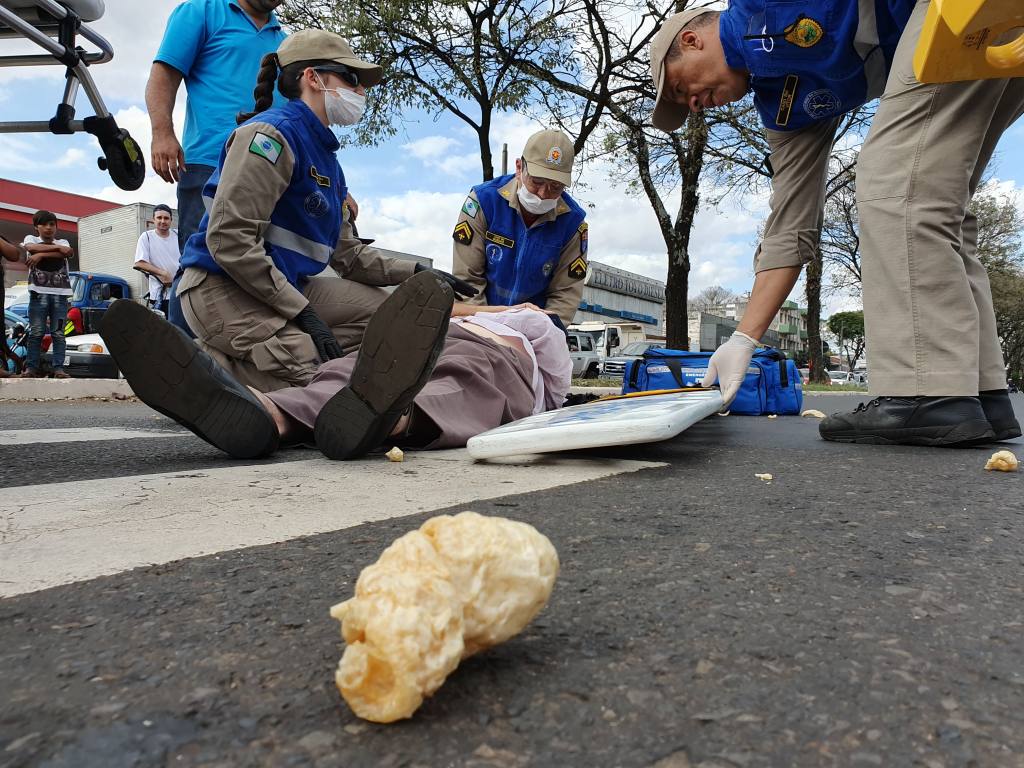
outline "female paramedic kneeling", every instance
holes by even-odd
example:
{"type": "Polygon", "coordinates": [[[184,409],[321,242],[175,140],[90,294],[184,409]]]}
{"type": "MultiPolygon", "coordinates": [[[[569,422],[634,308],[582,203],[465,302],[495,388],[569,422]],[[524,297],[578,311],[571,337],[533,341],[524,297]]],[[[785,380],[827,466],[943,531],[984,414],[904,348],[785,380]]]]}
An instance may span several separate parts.
{"type": "MultiPolygon", "coordinates": [[[[380,286],[397,285],[423,268],[413,262],[388,258],[354,238],[343,208],[348,189],[335,153],[340,145],[328,125],[353,125],[362,117],[366,89],[380,82],[382,68],[355,56],[345,39],[321,30],[302,30],[284,40],[277,52],[263,57],[255,95],[257,112],[239,118],[245,121],[229,136],[218,166],[203,191],[208,208],[197,233],[188,239],[181,260],[183,271],[175,292],[199,346],[239,381],[266,391],[308,383],[321,363],[357,349],[369,318],[388,294],[380,286]],[[283,107],[271,108],[274,84],[289,100],[283,107]],[[341,275],[318,276],[330,265],[341,275]]],[[[460,289],[453,277],[434,271],[436,276],[460,289]]]]}

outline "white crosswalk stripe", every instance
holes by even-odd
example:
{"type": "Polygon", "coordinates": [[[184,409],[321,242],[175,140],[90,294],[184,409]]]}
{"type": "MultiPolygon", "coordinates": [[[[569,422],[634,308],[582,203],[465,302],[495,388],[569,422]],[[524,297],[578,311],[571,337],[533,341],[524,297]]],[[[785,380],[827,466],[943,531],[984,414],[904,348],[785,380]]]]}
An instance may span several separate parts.
{"type": "Polygon", "coordinates": [[[188,432],[161,432],[149,430],[140,430],[109,428],[61,428],[58,429],[0,430],[0,447],[32,444],[118,440],[138,438],[161,438],[186,436],[188,432]]]}
{"type": "MultiPolygon", "coordinates": [[[[285,540],[512,494],[530,492],[663,465],[659,463],[551,455],[475,464],[465,451],[408,452],[403,463],[392,463],[378,455],[354,462],[330,462],[311,450],[308,459],[275,463],[268,462],[162,473],[7,487],[0,513],[0,597],[24,593],[146,565],[285,540]]],[[[175,436],[179,434],[117,429],[4,431],[2,445],[89,440],[175,436]]]]}

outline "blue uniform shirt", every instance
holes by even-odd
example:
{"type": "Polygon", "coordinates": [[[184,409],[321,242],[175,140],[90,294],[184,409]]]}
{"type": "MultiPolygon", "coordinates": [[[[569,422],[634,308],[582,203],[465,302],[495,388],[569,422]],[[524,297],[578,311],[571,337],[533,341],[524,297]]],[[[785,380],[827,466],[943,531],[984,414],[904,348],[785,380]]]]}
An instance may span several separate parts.
{"type": "Polygon", "coordinates": [[[487,223],[484,247],[486,262],[486,298],[489,305],[513,305],[529,301],[543,308],[547,301],[546,293],[554,271],[558,266],[563,248],[575,234],[585,219],[585,212],[568,194],[562,193],[560,200],[568,210],[557,215],[555,219],[527,229],[520,213],[502,196],[502,189],[513,179],[514,173],[472,187],[487,223]]]}
{"type": "MultiPolygon", "coordinates": [[[[346,182],[335,153],[339,147],[338,140],[303,101],[294,98],[279,108],[275,107],[257,115],[243,125],[254,123],[270,124],[280,132],[294,157],[294,166],[289,186],[276,202],[264,235],[264,246],[274,264],[292,285],[301,291],[308,277],[322,272],[327,266],[340,238],[343,202],[347,196],[346,182]]],[[[197,267],[213,273],[224,273],[207,248],[208,215],[204,215],[198,231],[187,240],[180,263],[182,267],[197,267]]],[[[204,189],[203,196],[209,206],[217,193],[226,148],[217,167],[204,189]]],[[[274,151],[273,143],[265,136],[269,150],[274,151]]],[[[250,147],[249,152],[258,151],[259,147],[250,147]]],[[[267,162],[260,158],[254,162],[267,162]]]]}
{"type": "MultiPolygon", "coordinates": [[[[186,116],[183,145],[186,164],[216,165],[223,145],[234,128],[237,113],[252,111],[254,102],[253,93],[263,55],[274,52],[286,37],[274,13],[261,29],[234,0],[185,0],[171,12],[155,61],[165,63],[182,73],[187,91],[186,116]]],[[[275,91],[275,107],[287,101],[275,91]]]]}
{"type": "Polygon", "coordinates": [[[917,0],[734,0],[720,18],[720,34],[728,66],[750,71],[755,105],[766,128],[777,130],[796,130],[818,121],[831,119],[852,110],[881,95],[899,40],[917,0]]]}

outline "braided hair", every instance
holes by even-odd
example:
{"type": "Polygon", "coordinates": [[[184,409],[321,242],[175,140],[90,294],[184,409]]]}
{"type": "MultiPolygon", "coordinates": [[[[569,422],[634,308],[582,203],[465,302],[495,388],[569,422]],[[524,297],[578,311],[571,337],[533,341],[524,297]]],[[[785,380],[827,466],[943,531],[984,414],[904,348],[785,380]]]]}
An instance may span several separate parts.
{"type": "Polygon", "coordinates": [[[271,108],[273,104],[273,92],[276,81],[277,90],[285,97],[291,99],[299,97],[301,93],[299,79],[306,68],[335,63],[327,60],[311,60],[294,62],[281,68],[276,51],[263,56],[257,78],[257,83],[253,93],[255,103],[254,110],[246,113],[240,111],[236,117],[236,123],[241,124],[258,114],[271,108]]]}

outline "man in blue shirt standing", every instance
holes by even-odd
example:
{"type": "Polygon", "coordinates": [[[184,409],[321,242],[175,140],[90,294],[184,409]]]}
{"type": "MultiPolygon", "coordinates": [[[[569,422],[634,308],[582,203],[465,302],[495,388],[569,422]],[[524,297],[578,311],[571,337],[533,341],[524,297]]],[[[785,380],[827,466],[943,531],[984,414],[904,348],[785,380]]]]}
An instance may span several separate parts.
{"type": "Polygon", "coordinates": [[[726,12],[689,9],[668,19],[651,43],[651,71],[658,92],[652,123],[667,132],[681,127],[688,113],[738,100],[751,89],[772,150],[769,160],[773,170],[771,210],[754,262],[756,277],[748,307],[736,333],[712,356],[705,385],[719,381],[726,402],[734,397],[746,373],[753,350],[819,245],[828,161],[840,116],[876,97],[882,98],[858,161],[857,188],[867,345],[871,360],[871,393],[881,395],[851,413],[833,415],[819,425],[825,440],[860,443],[962,446],[1021,436],[1010,402],[987,274],[977,256],[977,220],[967,208],[1001,135],[1024,111],[1024,78],[924,84],[915,79],[912,60],[930,0],[805,0],[734,0],[726,12]]]}
{"type": "Polygon", "coordinates": [[[227,137],[236,126],[236,114],[252,108],[253,94],[262,56],[276,50],[286,35],[273,11],[284,0],[185,0],[171,14],[147,84],[146,102],[152,125],[152,166],[166,182],[177,183],[179,248],[197,229],[205,209],[202,200],[202,189],[214,170],[227,137]],[[175,135],[172,114],[177,90],[183,79],[187,93],[184,149],[175,135]]]}

